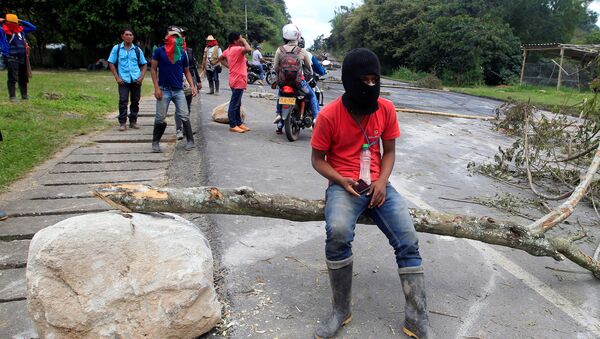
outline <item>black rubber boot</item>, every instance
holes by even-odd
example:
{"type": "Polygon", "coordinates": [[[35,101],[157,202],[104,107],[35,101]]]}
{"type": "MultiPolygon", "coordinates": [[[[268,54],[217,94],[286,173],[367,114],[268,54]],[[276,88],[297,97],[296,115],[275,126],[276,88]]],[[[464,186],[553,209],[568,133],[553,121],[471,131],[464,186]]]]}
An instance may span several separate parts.
{"type": "Polygon", "coordinates": [[[159,153],[163,151],[160,148],[160,140],[162,137],[167,126],[167,125],[166,121],[161,124],[155,124],[154,127],[153,132],[152,147],[152,151],[156,153],[159,153]]]}
{"type": "Polygon", "coordinates": [[[16,84],[14,83],[7,83],[8,91],[9,95],[9,99],[12,101],[15,101],[16,99],[16,84]]]}
{"type": "Polygon", "coordinates": [[[186,121],[182,121],[183,125],[183,131],[186,137],[187,142],[185,146],[185,150],[188,151],[194,148],[195,147],[194,142],[193,133],[190,120],[189,119],[186,121]]]}
{"type": "Polygon", "coordinates": [[[429,323],[424,279],[423,266],[407,267],[397,269],[399,274],[405,299],[405,321],[403,331],[406,335],[412,338],[423,339],[431,339],[435,337],[429,323]]]}
{"type": "Polygon", "coordinates": [[[327,261],[328,270],[333,297],[333,304],[332,311],[328,318],[320,321],[315,332],[315,338],[319,339],[324,338],[333,338],[341,327],[351,322],[352,318],[351,311],[351,292],[353,268],[353,264],[352,257],[349,258],[341,261],[327,261]]]}
{"type": "Polygon", "coordinates": [[[208,94],[214,94],[214,82],[212,81],[207,82],[209,83],[210,90],[208,94]]]}
{"type": "Polygon", "coordinates": [[[24,86],[19,86],[19,88],[22,100],[27,100],[29,99],[28,94],[28,89],[26,85],[24,86]]]}
{"type": "Polygon", "coordinates": [[[215,95],[218,95],[219,93],[219,80],[215,80],[214,83],[214,90],[215,95]]]}

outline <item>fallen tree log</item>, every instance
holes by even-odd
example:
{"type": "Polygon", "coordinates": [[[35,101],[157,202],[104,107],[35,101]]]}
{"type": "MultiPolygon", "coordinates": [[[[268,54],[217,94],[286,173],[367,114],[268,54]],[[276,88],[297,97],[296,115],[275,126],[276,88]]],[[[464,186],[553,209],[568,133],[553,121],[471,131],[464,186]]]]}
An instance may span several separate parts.
{"type": "MultiPolygon", "coordinates": [[[[233,189],[225,189],[214,187],[200,187],[179,189],[173,188],[161,188],[138,184],[100,185],[94,192],[95,196],[105,201],[115,208],[128,212],[163,212],[186,213],[242,215],[283,219],[294,221],[324,221],[324,201],[303,199],[282,195],[256,192],[252,188],[244,187],[233,189]]],[[[600,263],[574,246],[572,239],[553,237],[548,237],[543,234],[534,234],[525,226],[511,222],[498,220],[490,217],[478,217],[458,215],[417,209],[410,209],[416,230],[420,232],[477,240],[482,242],[519,249],[535,256],[548,256],[560,261],[566,257],[591,272],[600,280],[600,263]]],[[[373,224],[371,220],[362,216],[358,223],[373,224]]]]}

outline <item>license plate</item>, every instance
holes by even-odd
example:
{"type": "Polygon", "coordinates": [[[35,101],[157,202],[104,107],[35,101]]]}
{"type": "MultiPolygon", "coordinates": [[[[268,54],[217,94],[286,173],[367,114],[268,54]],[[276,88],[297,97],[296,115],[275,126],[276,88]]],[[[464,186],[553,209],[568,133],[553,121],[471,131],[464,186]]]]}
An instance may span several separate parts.
{"type": "Polygon", "coordinates": [[[295,102],[296,98],[292,97],[279,97],[279,104],[286,105],[295,105],[295,102]]]}

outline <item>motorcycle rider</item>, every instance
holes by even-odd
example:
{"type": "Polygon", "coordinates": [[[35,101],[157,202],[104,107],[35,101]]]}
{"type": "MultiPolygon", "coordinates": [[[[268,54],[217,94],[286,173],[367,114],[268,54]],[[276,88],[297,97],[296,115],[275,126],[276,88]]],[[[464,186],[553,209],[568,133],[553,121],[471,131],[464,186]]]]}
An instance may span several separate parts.
{"type": "MultiPolygon", "coordinates": [[[[279,73],[280,69],[279,60],[282,53],[289,53],[300,47],[299,55],[303,65],[311,65],[310,57],[305,49],[298,46],[298,42],[301,37],[301,33],[297,26],[293,24],[287,24],[282,29],[282,33],[285,44],[279,47],[276,51],[273,64],[276,72],[279,73]]],[[[316,121],[319,111],[319,105],[315,93],[306,81],[306,77],[312,78],[312,70],[310,66],[304,70],[306,73],[303,72],[302,79],[298,85],[297,89],[301,91],[306,95],[310,102],[310,108],[313,115],[313,121],[316,121]]],[[[277,102],[276,111],[276,116],[274,121],[277,125],[276,134],[282,134],[283,122],[281,116],[281,105],[277,102]]],[[[281,87],[278,94],[281,95],[281,87]]]]}
{"type": "MultiPolygon", "coordinates": [[[[309,56],[310,56],[311,62],[311,68],[313,73],[322,76],[326,74],[326,71],[322,65],[316,57],[309,51],[305,49],[309,56]]],[[[305,47],[305,40],[302,36],[298,42],[298,46],[304,49],[305,47]]],[[[310,79],[309,82],[310,84],[310,79]]]]}
{"type": "MultiPolygon", "coordinates": [[[[327,72],[316,57],[309,51],[305,49],[310,57],[311,61],[311,68],[313,75],[311,79],[306,79],[308,82],[311,88],[315,93],[318,101],[322,107],[322,98],[319,96],[322,96],[322,92],[316,87],[317,85],[318,76],[324,76],[327,72]]],[[[298,46],[304,49],[305,47],[305,41],[303,37],[301,37],[298,43],[298,46]]],[[[303,71],[305,67],[306,69],[306,65],[303,65],[303,71]]]]}
{"type": "Polygon", "coordinates": [[[265,73],[263,67],[263,63],[264,63],[268,62],[263,58],[261,51],[261,47],[260,45],[256,45],[255,49],[252,54],[252,59],[251,64],[257,69],[258,73],[259,80],[257,81],[261,86],[264,85],[265,73]]]}

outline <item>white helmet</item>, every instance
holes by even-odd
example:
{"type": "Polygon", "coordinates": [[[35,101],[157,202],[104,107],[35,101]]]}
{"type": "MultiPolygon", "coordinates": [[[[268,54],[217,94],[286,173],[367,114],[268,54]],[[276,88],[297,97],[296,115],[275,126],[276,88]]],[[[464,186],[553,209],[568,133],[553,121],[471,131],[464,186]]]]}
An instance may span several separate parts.
{"type": "Polygon", "coordinates": [[[282,28],[282,32],[283,38],[287,40],[296,41],[300,39],[301,35],[301,33],[299,29],[296,25],[292,24],[287,24],[282,28]]]}

